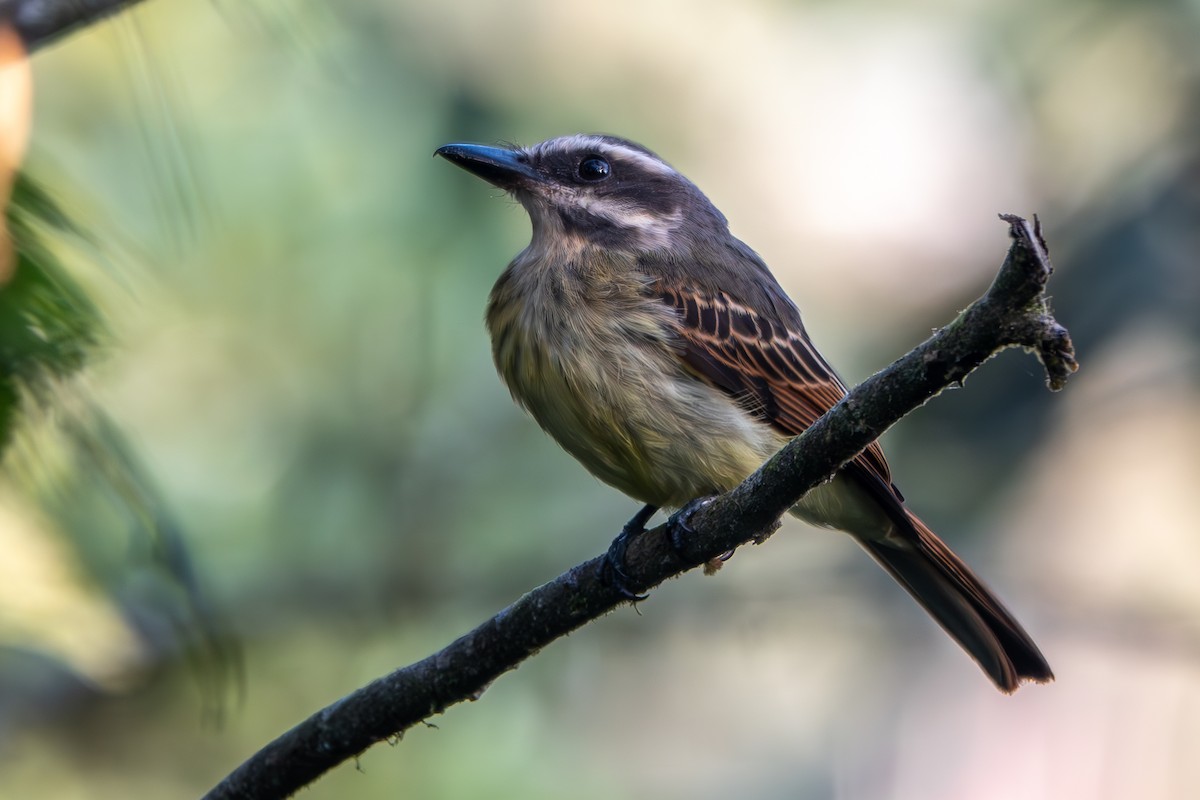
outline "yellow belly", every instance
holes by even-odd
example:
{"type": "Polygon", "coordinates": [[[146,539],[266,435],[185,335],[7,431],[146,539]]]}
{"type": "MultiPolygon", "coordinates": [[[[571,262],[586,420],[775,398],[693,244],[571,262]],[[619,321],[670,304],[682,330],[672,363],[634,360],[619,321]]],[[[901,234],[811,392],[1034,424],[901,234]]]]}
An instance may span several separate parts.
{"type": "Polygon", "coordinates": [[[622,384],[583,398],[565,381],[551,380],[526,395],[526,405],[541,425],[569,452],[599,478],[642,502],[677,508],[694,497],[731,489],[758,467],[775,448],[774,437],[709,388],[682,385],[654,386],[624,377],[622,384]]]}
{"type": "Polygon", "coordinates": [[[572,318],[570,325],[532,330],[517,314],[505,319],[489,318],[497,368],[515,398],[555,440],[597,477],[641,502],[675,508],[696,497],[730,489],[745,478],[787,440],[745,412],[731,397],[688,374],[666,334],[657,304],[633,313],[572,318]]]}

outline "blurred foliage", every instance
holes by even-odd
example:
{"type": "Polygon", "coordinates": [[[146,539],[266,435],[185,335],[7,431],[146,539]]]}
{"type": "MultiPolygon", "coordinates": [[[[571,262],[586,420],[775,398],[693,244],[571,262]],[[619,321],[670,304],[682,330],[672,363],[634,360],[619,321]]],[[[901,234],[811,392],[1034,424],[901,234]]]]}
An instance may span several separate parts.
{"type": "Polygon", "coordinates": [[[0,454],[9,441],[18,418],[22,397],[28,394],[34,402],[47,402],[54,381],[68,377],[83,367],[88,351],[98,342],[100,322],[94,305],[39,238],[36,228],[41,227],[43,236],[58,234],[80,235],[78,229],[28,176],[18,173],[6,213],[10,234],[16,246],[17,260],[12,278],[0,288],[0,454]]]}
{"type": "MultiPolygon", "coordinates": [[[[239,664],[235,644],[200,586],[177,523],[124,435],[76,380],[99,350],[106,333],[100,313],[60,255],[69,242],[96,254],[99,246],[29,176],[18,173],[7,210],[8,227],[16,252],[15,269],[0,293],[0,452],[7,474],[6,488],[49,515],[74,551],[97,593],[88,597],[66,590],[67,603],[108,604],[136,636],[145,666],[186,657],[192,660],[210,712],[218,715],[239,664]],[[109,520],[130,534],[119,552],[107,551],[93,534],[99,520],[109,520]]],[[[12,699],[6,704],[8,718],[37,717],[58,704],[63,691],[75,695],[93,682],[127,685],[131,663],[106,664],[102,646],[87,652],[56,639],[78,635],[62,628],[80,624],[79,616],[62,618],[23,594],[23,589],[57,591],[45,585],[45,564],[35,557],[25,564],[28,580],[10,580],[2,595],[14,605],[0,619],[7,653],[0,660],[0,683],[12,699]],[[67,660],[59,665],[44,659],[43,649],[67,660]]],[[[21,528],[8,519],[4,540],[18,560],[28,555],[21,528]]],[[[109,635],[120,640],[109,619],[98,624],[109,635]]]]}
{"type": "Polygon", "coordinates": [[[1003,699],[850,542],[790,524],[764,547],[743,550],[712,580],[687,577],[540,654],[481,698],[318,782],[313,797],[597,797],[621,794],[703,797],[1171,797],[1200,778],[1190,760],[1160,757],[1200,742],[1195,532],[1188,486],[1200,473],[1197,368],[1200,22],[1194,3],[707,2],[615,0],[602,8],[546,1],[208,3],[148,2],[35,56],[36,120],[27,168],[45,190],[22,183],[9,216],[23,246],[17,280],[0,292],[6,450],[0,506],[0,797],[193,797],[302,716],[391,668],[426,655],[530,587],[601,550],[637,505],[593,481],[512,405],[493,370],[481,318],[491,282],[529,235],[522,210],[430,154],[447,141],[535,140],[576,130],[617,132],[653,147],[703,187],[799,302],[818,345],[851,381],[899,355],[985,288],[1007,245],[996,212],[1041,213],[1056,263],[1055,310],[1074,335],[1084,367],[1064,394],[1048,396],[1035,362],[1011,352],[905,420],[884,442],[908,501],[1010,601],[1057,668],[1059,684],[1003,699]],[[245,647],[244,697],[224,703],[224,726],[203,725],[204,712],[239,683],[234,633],[245,647]]]}

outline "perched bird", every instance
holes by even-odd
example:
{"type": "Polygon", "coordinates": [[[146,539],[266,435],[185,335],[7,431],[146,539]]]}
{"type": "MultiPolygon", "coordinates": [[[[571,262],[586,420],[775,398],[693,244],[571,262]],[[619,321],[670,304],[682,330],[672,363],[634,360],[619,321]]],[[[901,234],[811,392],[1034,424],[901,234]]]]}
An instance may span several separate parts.
{"type": "MultiPolygon", "coordinates": [[[[513,195],[532,220],[532,243],[511,261],[493,288],[486,315],[497,369],[515,398],[553,438],[598,478],[647,505],[630,524],[639,529],[658,507],[682,507],[694,499],[730,490],[842,398],[847,388],[809,340],[797,309],[756,253],[730,233],[726,218],[692,182],[641,145],[613,136],[570,135],[525,148],[449,143],[435,153],[513,195]]],[[[1004,692],[1013,692],[1022,681],[1051,681],[1054,675],[1034,643],[1015,619],[946,544],[906,508],[877,442],[796,505],[791,513],[810,523],[847,532],[916,599],[1004,692]]]]}

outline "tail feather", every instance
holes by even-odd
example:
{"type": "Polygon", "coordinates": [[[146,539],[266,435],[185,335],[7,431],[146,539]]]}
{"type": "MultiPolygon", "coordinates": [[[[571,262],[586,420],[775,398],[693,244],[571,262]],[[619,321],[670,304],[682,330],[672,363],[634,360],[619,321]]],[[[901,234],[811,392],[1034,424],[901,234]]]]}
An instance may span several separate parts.
{"type": "Polygon", "coordinates": [[[919,519],[897,504],[894,522],[900,535],[880,539],[855,537],[874,559],[887,570],[975,661],[1003,692],[1012,693],[1023,681],[1046,682],[1053,680],[1052,671],[1032,639],[1001,603],[961,559],[919,519]]]}

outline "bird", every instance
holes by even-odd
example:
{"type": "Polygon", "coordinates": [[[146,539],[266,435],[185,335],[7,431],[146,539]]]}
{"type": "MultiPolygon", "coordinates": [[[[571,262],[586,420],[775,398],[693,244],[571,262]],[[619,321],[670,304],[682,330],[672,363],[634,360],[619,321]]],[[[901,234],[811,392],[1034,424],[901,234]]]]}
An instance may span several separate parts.
{"type": "MultiPolygon", "coordinates": [[[[846,395],[846,385],[812,343],[798,310],[761,258],[730,232],[727,219],[694,183],[645,146],[614,135],[578,134],[555,137],[531,146],[452,143],[434,153],[511,195],[528,213],[532,229],[530,244],[510,261],[490,292],[485,316],[496,368],[514,398],[552,438],[596,477],[645,505],[623,532],[636,534],[658,508],[682,508],[698,499],[732,489],[846,395]]],[[[877,441],[791,508],[791,514],[811,524],[848,533],[966,651],[1002,692],[1012,693],[1024,682],[1050,682],[1054,675],[1035,643],[1001,602],[926,524],[908,509],[877,441]]]]}

